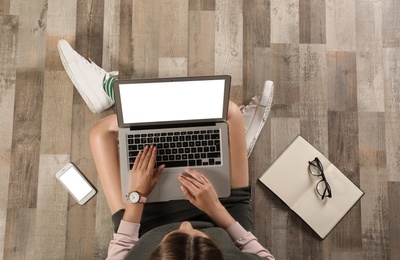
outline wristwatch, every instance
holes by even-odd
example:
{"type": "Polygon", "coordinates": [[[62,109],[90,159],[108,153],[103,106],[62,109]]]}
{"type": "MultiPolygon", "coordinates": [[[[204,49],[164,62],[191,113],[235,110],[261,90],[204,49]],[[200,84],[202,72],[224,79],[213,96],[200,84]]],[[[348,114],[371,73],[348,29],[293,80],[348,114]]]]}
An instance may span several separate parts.
{"type": "Polygon", "coordinates": [[[126,196],[128,202],[133,204],[142,203],[146,203],[147,199],[146,197],[142,196],[137,192],[135,191],[131,191],[133,192],[128,193],[126,196]]]}

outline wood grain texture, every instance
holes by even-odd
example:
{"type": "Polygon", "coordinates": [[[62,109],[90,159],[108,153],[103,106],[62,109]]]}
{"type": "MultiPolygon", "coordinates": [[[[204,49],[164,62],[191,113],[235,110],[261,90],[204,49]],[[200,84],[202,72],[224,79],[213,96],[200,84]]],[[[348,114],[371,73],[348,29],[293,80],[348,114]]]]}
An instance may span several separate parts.
{"type": "Polygon", "coordinates": [[[215,27],[215,12],[211,11],[199,11],[198,9],[189,11],[188,28],[188,62],[187,67],[188,75],[210,75],[214,74],[214,57],[215,35],[214,31],[209,29],[215,27]]]}
{"type": "Polygon", "coordinates": [[[0,0],[0,15],[9,15],[10,13],[10,0],[0,0]]]}
{"type": "Polygon", "coordinates": [[[400,54],[400,49],[384,49],[384,76],[385,98],[385,119],[387,162],[387,168],[389,176],[389,181],[400,181],[400,163],[398,159],[400,152],[400,136],[398,132],[400,128],[400,92],[398,87],[400,83],[400,66],[399,62],[400,54]]]}
{"type": "Polygon", "coordinates": [[[400,18],[398,14],[400,7],[400,2],[391,0],[382,0],[382,19],[383,17],[382,25],[382,38],[384,47],[393,48],[400,48],[400,35],[398,29],[400,22],[400,18]]]}
{"type": "Polygon", "coordinates": [[[231,97],[236,100],[242,99],[243,93],[241,87],[243,84],[243,78],[242,74],[243,68],[243,14],[242,10],[243,6],[243,0],[216,0],[215,17],[216,15],[215,34],[215,74],[228,74],[232,76],[231,86],[231,97]]]}
{"type": "Polygon", "coordinates": [[[120,15],[121,5],[121,0],[117,0],[113,1],[104,1],[104,13],[103,50],[103,54],[102,67],[107,71],[118,71],[119,65],[119,54],[120,32],[120,27],[121,19],[120,15]]]}
{"type": "Polygon", "coordinates": [[[359,113],[358,119],[359,129],[359,149],[360,171],[360,184],[362,188],[368,191],[364,196],[361,203],[362,229],[363,248],[369,248],[368,254],[363,253],[363,258],[381,258],[386,259],[390,258],[390,249],[389,226],[387,221],[389,212],[385,209],[388,207],[388,177],[386,169],[386,156],[384,143],[385,137],[385,132],[384,113],[364,112],[366,113],[359,113]]]}
{"type": "Polygon", "coordinates": [[[249,159],[249,168],[254,218],[254,235],[279,259],[400,259],[400,225],[398,220],[400,193],[400,134],[400,77],[399,2],[391,0],[233,0],[124,0],[108,1],[78,0],[69,1],[23,0],[14,1],[0,0],[0,179],[0,259],[105,259],[112,232],[111,216],[99,182],[89,146],[89,131],[96,121],[114,112],[112,108],[99,114],[92,114],[66,74],[59,58],[57,41],[64,38],[80,53],[108,71],[119,70],[121,79],[169,76],[232,74],[231,99],[240,105],[245,104],[261,90],[266,80],[273,80],[275,88],[272,109],[249,159]],[[302,135],[330,159],[350,179],[366,193],[323,241],[314,232],[258,179],[271,163],[298,133],[302,135]],[[75,163],[98,190],[98,194],[87,204],[80,207],[52,176],[68,161],[75,163]]]}
{"type": "Polygon", "coordinates": [[[270,78],[274,83],[278,90],[274,94],[274,108],[272,111],[273,116],[282,117],[299,117],[299,58],[300,60],[299,45],[295,44],[271,44],[271,65],[271,74],[270,78]]]}
{"type": "Polygon", "coordinates": [[[299,43],[299,0],[287,0],[283,1],[277,0],[271,0],[271,43],[299,43]]]}
{"type": "Polygon", "coordinates": [[[356,54],[353,52],[328,52],[327,57],[327,86],[329,99],[328,106],[329,110],[336,111],[357,111],[357,89],[356,66],[356,54]]]}
{"type": "Polygon", "coordinates": [[[34,259],[61,259],[65,258],[65,251],[67,223],[68,193],[61,185],[55,177],[55,170],[61,168],[71,160],[69,154],[49,155],[42,154],[40,158],[39,169],[38,192],[38,204],[36,210],[36,216],[35,233],[37,237],[34,242],[35,244],[35,250],[34,259]],[[49,205],[54,205],[51,207],[47,206],[49,205]]]}
{"type": "Polygon", "coordinates": [[[355,7],[355,0],[326,0],[326,40],[327,50],[332,51],[354,51],[356,48],[356,27],[355,14],[356,16],[355,7]]]}
{"type": "Polygon", "coordinates": [[[400,254],[400,248],[397,246],[400,242],[400,228],[398,224],[398,218],[400,209],[398,201],[400,200],[400,182],[388,182],[389,205],[389,219],[390,241],[390,253],[391,259],[397,258],[400,254]]]}
{"type": "Polygon", "coordinates": [[[299,0],[299,43],[318,44],[322,44],[326,43],[326,15],[325,0],[299,0]]]}
{"type": "Polygon", "coordinates": [[[243,85],[245,86],[243,89],[243,101],[246,102],[257,93],[259,92],[264,83],[267,79],[271,80],[270,57],[270,33],[271,29],[270,22],[270,1],[251,0],[243,2],[243,64],[243,85]],[[252,73],[256,70],[259,70],[259,73],[252,73]]]}

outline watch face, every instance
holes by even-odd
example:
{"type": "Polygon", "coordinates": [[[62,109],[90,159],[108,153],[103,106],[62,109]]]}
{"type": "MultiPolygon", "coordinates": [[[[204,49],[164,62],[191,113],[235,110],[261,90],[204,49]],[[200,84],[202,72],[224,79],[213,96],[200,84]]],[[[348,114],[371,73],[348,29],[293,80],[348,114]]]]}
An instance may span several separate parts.
{"type": "Polygon", "coordinates": [[[129,195],[129,201],[132,203],[137,203],[139,201],[140,197],[140,195],[136,192],[131,192],[129,195]]]}

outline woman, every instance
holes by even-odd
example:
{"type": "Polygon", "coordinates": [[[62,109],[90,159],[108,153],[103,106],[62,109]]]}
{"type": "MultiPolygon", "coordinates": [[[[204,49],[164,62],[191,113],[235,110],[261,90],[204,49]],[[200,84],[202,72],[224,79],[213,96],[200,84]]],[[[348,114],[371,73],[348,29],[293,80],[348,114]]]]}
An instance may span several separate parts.
{"type": "MultiPolygon", "coordinates": [[[[262,92],[253,98],[250,104],[240,109],[231,101],[229,105],[228,114],[230,165],[230,177],[231,195],[227,198],[218,199],[215,190],[207,178],[193,169],[185,169],[178,178],[183,193],[187,200],[142,204],[144,203],[126,204],[121,201],[121,186],[118,145],[118,128],[116,115],[109,116],[99,121],[91,130],[90,141],[93,156],[106,199],[111,212],[115,229],[114,237],[109,246],[108,259],[256,259],[260,258],[275,259],[266,249],[261,246],[251,232],[253,225],[250,203],[251,189],[249,182],[247,158],[251,152],[270,111],[273,93],[273,82],[267,81],[262,92]]],[[[109,73],[73,50],[67,41],[59,40],[58,45],[61,60],[65,70],[91,111],[98,113],[108,108],[114,104],[112,84],[116,79],[112,77],[116,73],[109,73]]],[[[149,195],[163,170],[163,165],[154,170],[157,148],[147,146],[137,157],[130,178],[130,191],[136,191],[143,197],[149,195]]]]}
{"type": "MultiPolygon", "coordinates": [[[[250,193],[245,131],[242,114],[236,104],[230,102],[228,112],[228,120],[231,166],[230,178],[231,196],[227,198],[218,199],[215,190],[207,178],[199,172],[192,169],[186,169],[178,178],[183,193],[188,200],[153,203],[126,204],[122,202],[118,152],[118,128],[116,116],[112,115],[100,120],[92,129],[90,135],[91,148],[103,190],[112,214],[116,232],[109,246],[108,259],[170,259],[224,259],[255,259],[262,257],[269,259],[274,259],[267,249],[262,247],[252,233],[247,231],[252,229],[252,220],[250,202],[250,193]]],[[[153,146],[147,146],[137,157],[130,178],[130,191],[136,191],[141,195],[145,197],[150,194],[164,168],[163,164],[154,171],[157,149],[153,146]]]]}

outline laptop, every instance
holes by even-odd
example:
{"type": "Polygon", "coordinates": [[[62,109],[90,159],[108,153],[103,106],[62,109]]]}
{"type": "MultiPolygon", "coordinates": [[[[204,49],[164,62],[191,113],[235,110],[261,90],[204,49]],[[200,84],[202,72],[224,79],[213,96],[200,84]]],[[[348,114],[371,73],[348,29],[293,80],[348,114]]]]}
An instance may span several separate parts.
{"type": "Polygon", "coordinates": [[[115,98],[119,129],[119,142],[122,196],[125,202],[129,186],[130,173],[137,155],[146,145],[157,145],[157,158],[156,167],[162,164],[166,165],[157,184],[146,200],[152,202],[186,199],[180,188],[181,184],[178,180],[178,175],[188,168],[194,169],[205,175],[212,183],[219,197],[228,197],[230,193],[230,182],[229,151],[227,117],[231,78],[228,74],[212,76],[119,80],[114,82],[115,98]]]}

